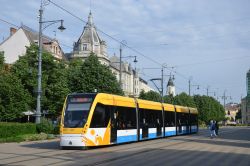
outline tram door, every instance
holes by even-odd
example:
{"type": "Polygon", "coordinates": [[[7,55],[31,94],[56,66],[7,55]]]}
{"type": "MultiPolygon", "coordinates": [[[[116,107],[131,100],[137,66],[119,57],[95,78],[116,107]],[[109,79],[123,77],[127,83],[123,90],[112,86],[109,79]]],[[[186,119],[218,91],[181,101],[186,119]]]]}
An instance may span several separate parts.
{"type": "Polygon", "coordinates": [[[162,134],[162,128],[161,130],[162,127],[160,123],[159,117],[157,120],[157,126],[156,124],[157,130],[157,136],[161,136],[162,134]]]}
{"type": "Polygon", "coordinates": [[[116,143],[117,141],[117,122],[118,124],[117,119],[117,113],[116,109],[112,108],[111,111],[111,115],[110,113],[111,117],[111,143],[116,143]]]}
{"type": "Polygon", "coordinates": [[[142,138],[148,138],[148,125],[145,118],[143,118],[143,122],[142,131],[142,138]]]}

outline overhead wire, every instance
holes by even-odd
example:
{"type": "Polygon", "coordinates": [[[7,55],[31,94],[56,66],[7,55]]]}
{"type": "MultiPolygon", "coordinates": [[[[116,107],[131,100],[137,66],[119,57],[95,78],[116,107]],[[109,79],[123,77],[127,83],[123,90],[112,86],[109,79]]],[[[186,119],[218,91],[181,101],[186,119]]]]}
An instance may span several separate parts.
{"type": "MultiPolygon", "coordinates": [[[[139,55],[140,55],[149,60],[159,65],[163,65],[162,64],[155,60],[146,56],[137,50],[131,47],[124,43],[123,43],[117,39],[101,30],[102,29],[96,28],[96,30],[105,35],[113,40],[126,47],[127,48],[128,48],[139,55]]],[[[76,15],[66,9],[52,1],[53,0],[50,0],[48,1],[54,5],[67,13],[76,18],[84,23],[88,23],[76,15]]]]}
{"type": "MultiPolygon", "coordinates": [[[[5,20],[5,19],[0,18],[0,21],[4,22],[8,24],[17,28],[21,27],[15,24],[5,20]]],[[[66,45],[66,44],[61,43],[59,44],[65,47],[67,47],[73,49],[73,47],[71,46],[66,45]]],[[[47,40],[51,41],[54,40],[49,37],[45,36],[47,40]]],[[[32,31],[34,31],[33,29],[32,31]]],[[[37,31],[36,33],[38,33],[37,31]]],[[[28,28],[29,28],[29,27],[28,26],[28,28]]]]}
{"type": "MultiPolygon", "coordinates": [[[[98,31],[112,39],[117,42],[124,45],[124,46],[138,54],[159,65],[162,66],[162,64],[157,61],[153,59],[148,57],[134,48],[134,47],[129,46],[126,44],[122,43],[117,39],[101,30],[98,28],[96,28],[98,31]]],[[[51,3],[62,10],[66,12],[72,16],[76,18],[85,23],[88,23],[82,19],[69,11],[57,4],[50,0],[48,1],[51,3]]],[[[189,79],[184,75],[178,72],[173,70],[174,69],[165,68],[168,70],[178,75],[187,80],[189,79]]],[[[2,21],[12,26],[18,27],[18,26],[14,24],[0,18],[0,21],[2,21]]],[[[60,44],[62,45],[69,48],[73,48],[73,47],[66,45],[62,43],[60,44]]],[[[162,45],[169,45],[164,43],[165,44],[159,44],[162,45]]]]}
{"type": "MultiPolygon", "coordinates": [[[[161,67],[164,65],[154,59],[151,58],[145,55],[136,49],[124,43],[123,43],[119,40],[105,32],[98,28],[96,28],[96,30],[113,40],[120,44],[121,45],[122,45],[131,50],[137,54],[140,55],[145,58],[156,64],[161,66],[161,67]]],[[[61,6],[51,0],[49,0],[50,3],[59,8],[65,12],[81,21],[81,22],[86,23],[88,23],[82,19],[68,10],[61,6]]],[[[188,80],[188,78],[184,75],[176,71],[175,71],[172,69],[167,68],[167,70],[169,70],[174,73],[180,76],[186,80],[188,80]]]]}
{"type": "Polygon", "coordinates": [[[0,18],[0,21],[4,22],[10,25],[18,28],[18,26],[10,22],[0,18]]]}

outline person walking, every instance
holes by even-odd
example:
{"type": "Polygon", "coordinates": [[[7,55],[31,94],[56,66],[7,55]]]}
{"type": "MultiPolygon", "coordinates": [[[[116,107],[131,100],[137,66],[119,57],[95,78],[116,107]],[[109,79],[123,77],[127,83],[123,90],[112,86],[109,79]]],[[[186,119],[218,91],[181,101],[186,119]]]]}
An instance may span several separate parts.
{"type": "Polygon", "coordinates": [[[215,130],[215,123],[212,119],[210,122],[210,136],[211,140],[215,135],[216,137],[215,130]]]}
{"type": "Polygon", "coordinates": [[[217,137],[218,135],[219,126],[217,121],[215,121],[215,133],[217,137]]]}

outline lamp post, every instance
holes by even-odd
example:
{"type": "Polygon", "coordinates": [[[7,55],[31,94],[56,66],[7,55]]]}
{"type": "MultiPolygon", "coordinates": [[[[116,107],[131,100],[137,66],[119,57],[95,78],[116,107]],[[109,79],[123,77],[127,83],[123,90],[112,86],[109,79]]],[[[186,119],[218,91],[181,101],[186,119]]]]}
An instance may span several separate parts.
{"type": "Polygon", "coordinates": [[[39,11],[39,42],[38,59],[38,81],[37,98],[37,109],[36,107],[35,117],[36,117],[35,121],[38,125],[40,123],[41,111],[41,100],[42,88],[41,84],[42,80],[42,31],[49,26],[55,23],[60,22],[61,22],[61,25],[57,28],[62,31],[66,29],[63,25],[63,20],[57,20],[47,21],[43,21],[42,17],[43,15],[43,6],[47,5],[45,2],[44,5],[42,0],[41,1],[41,3],[39,11]],[[43,24],[46,23],[50,23],[48,24],[43,28],[43,24]]]}
{"type": "Polygon", "coordinates": [[[120,55],[119,59],[120,57],[119,71],[119,82],[121,89],[123,89],[122,86],[122,51],[123,47],[127,44],[125,40],[122,40],[120,43],[120,55]]]}

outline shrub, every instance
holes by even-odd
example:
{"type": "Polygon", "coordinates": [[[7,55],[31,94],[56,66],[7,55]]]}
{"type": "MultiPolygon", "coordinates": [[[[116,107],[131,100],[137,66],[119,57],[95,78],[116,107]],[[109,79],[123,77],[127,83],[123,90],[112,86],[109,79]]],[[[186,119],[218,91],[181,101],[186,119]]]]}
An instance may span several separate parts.
{"type": "Polygon", "coordinates": [[[19,135],[28,134],[35,134],[36,132],[36,125],[32,123],[13,123],[1,122],[0,125],[0,138],[15,137],[19,135]]]}
{"type": "Polygon", "coordinates": [[[46,140],[48,138],[47,134],[43,133],[39,133],[41,134],[31,134],[23,135],[22,138],[23,136],[23,141],[31,141],[42,140],[46,140]]]}
{"type": "Polygon", "coordinates": [[[43,140],[50,139],[54,138],[52,136],[48,137],[48,135],[44,133],[39,133],[41,134],[29,134],[19,135],[14,137],[0,138],[0,143],[5,142],[17,142],[28,141],[32,141],[43,140]]]}
{"type": "Polygon", "coordinates": [[[36,125],[37,131],[39,133],[43,133],[41,132],[49,134],[47,133],[53,133],[53,128],[54,130],[52,123],[52,122],[47,119],[43,118],[41,118],[41,123],[36,125]]]}
{"type": "Polygon", "coordinates": [[[207,126],[205,122],[200,120],[200,118],[198,121],[199,127],[204,128],[208,127],[207,126]]]}

